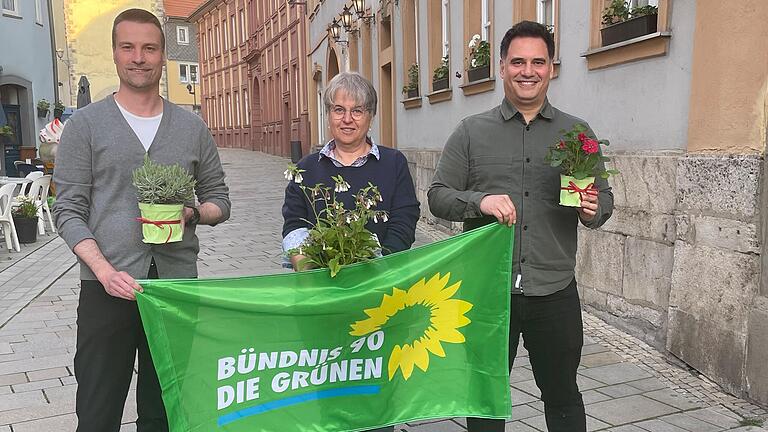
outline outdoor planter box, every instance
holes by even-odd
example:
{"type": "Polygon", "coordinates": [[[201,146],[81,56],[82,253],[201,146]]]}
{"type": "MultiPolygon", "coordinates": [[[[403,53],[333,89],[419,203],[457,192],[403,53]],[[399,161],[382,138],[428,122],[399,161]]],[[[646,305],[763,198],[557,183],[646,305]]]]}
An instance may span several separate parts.
{"type": "Polygon", "coordinates": [[[476,68],[470,68],[468,71],[468,81],[471,82],[490,78],[490,65],[480,67],[476,68]]]}
{"type": "Polygon", "coordinates": [[[416,89],[408,90],[406,94],[406,95],[408,99],[415,98],[419,96],[419,91],[417,87],[416,89]]]}
{"type": "Polygon", "coordinates": [[[40,118],[46,118],[48,114],[49,110],[47,109],[44,110],[40,108],[37,108],[37,116],[40,118]]]}
{"type": "Polygon", "coordinates": [[[433,82],[433,91],[443,90],[448,88],[448,79],[446,76],[446,78],[435,80],[433,82]]]}
{"type": "Polygon", "coordinates": [[[63,114],[63,111],[65,110],[55,109],[54,110],[54,118],[58,118],[60,119],[63,114]]]}
{"type": "Polygon", "coordinates": [[[25,244],[34,243],[36,242],[38,223],[38,217],[32,218],[26,218],[14,217],[14,221],[19,243],[25,244]]]}
{"type": "Polygon", "coordinates": [[[658,14],[651,14],[630,19],[626,21],[607,26],[601,29],[602,42],[602,46],[606,46],[656,32],[657,28],[658,14]]]}

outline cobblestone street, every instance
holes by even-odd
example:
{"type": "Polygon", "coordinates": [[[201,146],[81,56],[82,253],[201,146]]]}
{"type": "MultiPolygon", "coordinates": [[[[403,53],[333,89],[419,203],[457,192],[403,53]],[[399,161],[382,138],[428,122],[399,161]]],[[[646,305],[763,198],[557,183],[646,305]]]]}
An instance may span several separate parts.
{"type": "MultiPolygon", "coordinates": [[[[59,237],[46,235],[20,253],[0,252],[0,432],[74,431],[75,427],[74,401],[76,386],[73,371],[78,283],[78,272],[74,256],[59,237]]],[[[621,432],[716,432],[725,430],[768,432],[764,427],[745,425],[751,420],[766,419],[766,409],[724,393],[717,385],[679,362],[589,314],[584,312],[585,338],[579,381],[587,408],[589,430],[621,432]]],[[[253,275],[287,271],[280,267],[280,231],[282,220],[280,212],[285,181],[281,175],[288,160],[260,153],[229,149],[220,151],[228,179],[233,205],[231,220],[215,228],[203,227],[198,230],[201,246],[199,267],[201,277],[253,275]]],[[[523,345],[510,377],[514,417],[507,424],[507,431],[525,432],[546,431],[543,409],[523,345]]],[[[463,432],[463,418],[398,425],[397,431],[463,432]]],[[[122,431],[135,431],[135,395],[132,389],[124,415],[122,431]]],[[[446,237],[444,233],[425,224],[418,227],[417,245],[446,237]]]]}

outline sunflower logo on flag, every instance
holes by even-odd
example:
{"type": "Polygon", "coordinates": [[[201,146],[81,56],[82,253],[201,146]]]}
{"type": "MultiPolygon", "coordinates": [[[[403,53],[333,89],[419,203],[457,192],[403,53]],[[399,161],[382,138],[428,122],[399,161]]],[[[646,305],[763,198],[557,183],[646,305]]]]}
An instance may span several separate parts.
{"type": "Polygon", "coordinates": [[[465,343],[465,337],[458,329],[467,325],[472,321],[464,315],[474,306],[470,303],[460,299],[452,298],[461,286],[461,280],[449,286],[450,273],[441,276],[438,272],[428,282],[424,277],[405,291],[393,286],[392,295],[385,294],[379,306],[364,311],[369,318],[353,323],[350,334],[354,336],[364,336],[379,330],[398,315],[415,310],[424,313],[428,318],[428,323],[421,334],[400,345],[395,345],[388,361],[388,376],[391,381],[399,368],[404,379],[408,380],[412,374],[415,366],[426,373],[430,363],[430,353],[439,357],[445,357],[445,352],[441,343],[465,343]]]}

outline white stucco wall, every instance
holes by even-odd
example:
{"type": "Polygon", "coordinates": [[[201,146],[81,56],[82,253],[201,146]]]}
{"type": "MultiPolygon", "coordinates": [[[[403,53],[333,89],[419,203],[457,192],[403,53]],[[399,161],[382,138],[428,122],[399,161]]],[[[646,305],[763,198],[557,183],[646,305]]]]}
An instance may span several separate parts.
{"type": "MultiPolygon", "coordinates": [[[[589,10],[585,5],[565,0],[561,0],[560,29],[561,68],[559,76],[550,83],[549,98],[556,106],[589,122],[599,136],[611,141],[611,151],[662,150],[680,150],[686,148],[692,50],[695,10],[695,0],[675,0],[671,13],[671,36],[669,53],[662,57],[644,60],[595,71],[588,71],[586,60],[580,55],[588,49],[589,37],[588,27],[589,10]]],[[[494,91],[465,97],[459,86],[463,81],[455,77],[455,72],[465,73],[463,63],[463,18],[462,1],[451,2],[451,69],[450,76],[453,93],[451,100],[433,105],[424,97],[422,107],[406,111],[400,103],[397,109],[397,124],[398,144],[400,148],[440,149],[458,122],[464,117],[491,108],[503,99],[503,82],[497,77],[494,91]]],[[[494,1],[493,61],[498,62],[498,44],[512,24],[512,1],[494,1]]],[[[432,71],[427,70],[427,30],[426,1],[421,0],[419,22],[420,32],[420,63],[423,67],[420,88],[428,89],[432,71]]],[[[403,46],[398,11],[393,26],[397,46],[403,46]]],[[[404,82],[402,67],[396,71],[399,87],[404,82]]],[[[396,50],[397,63],[402,64],[402,53],[396,50]]]]}

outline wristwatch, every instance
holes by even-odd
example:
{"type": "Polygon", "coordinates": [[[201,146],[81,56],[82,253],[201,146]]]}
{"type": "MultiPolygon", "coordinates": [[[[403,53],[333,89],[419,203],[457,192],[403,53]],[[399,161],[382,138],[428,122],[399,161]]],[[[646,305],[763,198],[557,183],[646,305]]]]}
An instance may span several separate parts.
{"type": "Polygon", "coordinates": [[[193,206],[187,206],[192,210],[193,214],[189,222],[190,225],[196,225],[199,223],[200,219],[200,212],[197,207],[193,206]]]}

